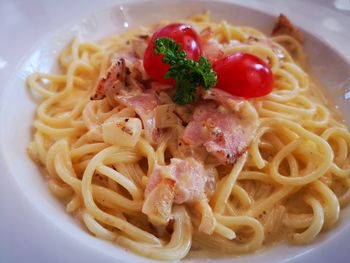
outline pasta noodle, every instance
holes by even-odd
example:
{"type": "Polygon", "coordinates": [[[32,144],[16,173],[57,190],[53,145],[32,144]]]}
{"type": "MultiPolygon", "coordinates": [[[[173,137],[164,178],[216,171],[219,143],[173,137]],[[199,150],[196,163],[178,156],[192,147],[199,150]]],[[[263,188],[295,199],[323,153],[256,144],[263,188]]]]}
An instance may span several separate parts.
{"type": "Polygon", "coordinates": [[[149,141],[137,111],[118,102],[111,107],[107,97],[101,100],[90,100],[97,84],[107,71],[113,54],[130,51],[130,43],[135,35],[150,35],[155,29],[145,27],[105,39],[96,44],[82,42],[76,37],[62,52],[58,60],[62,70],[61,74],[34,73],[27,78],[27,83],[31,90],[41,97],[34,122],[35,134],[28,148],[31,158],[44,167],[49,175],[49,190],[65,202],[67,212],[77,217],[95,237],[108,240],[146,257],[164,260],[174,260],[183,258],[192,250],[213,250],[235,254],[249,253],[262,248],[284,237],[276,230],[283,229],[291,244],[305,244],[313,241],[323,229],[332,228],[339,218],[340,207],[347,205],[350,200],[350,133],[324,97],[316,82],[306,73],[305,55],[299,42],[287,35],[270,37],[253,28],[231,25],[226,22],[213,23],[206,13],[194,16],[185,21],[200,31],[209,27],[226,54],[242,51],[256,55],[268,63],[274,73],[275,81],[273,92],[264,97],[229,105],[229,110],[240,109],[247,118],[255,120],[256,132],[247,152],[242,155],[234,165],[224,166],[208,157],[204,163],[212,193],[196,203],[177,204],[172,207],[170,220],[165,224],[147,216],[145,210],[145,196],[152,171],[167,165],[172,157],[181,158],[175,138],[185,127],[170,111],[176,111],[186,119],[186,108],[176,107],[165,93],[159,94],[166,103],[156,117],[163,127],[169,127],[157,146],[149,141]],[[129,135],[123,137],[120,129],[128,129],[129,135]],[[163,111],[168,111],[168,119],[164,119],[163,111]]]}

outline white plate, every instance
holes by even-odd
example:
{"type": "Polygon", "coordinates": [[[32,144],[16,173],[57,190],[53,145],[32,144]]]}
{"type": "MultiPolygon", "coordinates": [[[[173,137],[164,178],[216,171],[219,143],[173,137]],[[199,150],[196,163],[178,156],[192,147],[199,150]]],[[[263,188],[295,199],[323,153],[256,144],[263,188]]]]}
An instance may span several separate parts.
{"type": "MultiPolygon", "coordinates": [[[[33,7],[16,1],[17,5],[7,1],[2,5],[7,9],[0,9],[0,15],[4,15],[9,23],[6,28],[1,29],[11,41],[0,45],[0,80],[2,84],[0,103],[1,107],[0,116],[1,177],[0,188],[0,262],[150,262],[107,242],[95,238],[89,234],[65,212],[61,203],[49,193],[44,179],[36,166],[27,156],[26,147],[30,139],[30,129],[34,114],[35,105],[31,100],[25,85],[25,77],[33,71],[48,72],[55,68],[57,54],[73,36],[78,35],[89,41],[95,41],[103,36],[117,33],[129,27],[133,27],[158,21],[165,16],[171,19],[180,18],[210,9],[214,20],[224,19],[234,24],[253,26],[267,33],[271,31],[276,16],[281,10],[293,19],[298,26],[314,33],[305,33],[306,39],[305,48],[310,60],[312,72],[329,88],[328,92],[339,106],[349,124],[350,121],[350,105],[343,97],[342,86],[350,76],[350,65],[347,59],[349,42],[346,33],[350,24],[350,20],[339,13],[308,3],[296,5],[289,0],[283,8],[277,1],[268,1],[264,3],[254,1],[244,4],[258,8],[264,12],[231,3],[210,1],[142,2],[119,5],[115,4],[101,11],[93,11],[111,3],[106,1],[99,5],[95,3],[81,3],[68,5],[69,1],[54,4],[42,3],[36,0],[33,7]],[[320,20],[316,31],[316,25],[310,17],[302,16],[306,9],[311,7],[315,8],[314,18],[323,19],[317,14],[317,10],[328,10],[323,20],[320,20]],[[14,11],[19,10],[24,14],[15,14],[24,21],[17,22],[11,15],[14,11]],[[73,23],[79,18],[90,13],[94,14],[73,23]],[[34,21],[25,24],[28,15],[34,21]],[[23,31],[27,26],[29,31],[23,31]],[[5,15],[6,10],[11,13],[5,15]]],[[[327,262],[332,260],[339,262],[348,262],[347,251],[350,246],[346,239],[350,234],[350,208],[342,211],[339,224],[333,229],[320,237],[311,245],[300,247],[282,244],[251,255],[219,260],[223,262],[327,262]]]]}

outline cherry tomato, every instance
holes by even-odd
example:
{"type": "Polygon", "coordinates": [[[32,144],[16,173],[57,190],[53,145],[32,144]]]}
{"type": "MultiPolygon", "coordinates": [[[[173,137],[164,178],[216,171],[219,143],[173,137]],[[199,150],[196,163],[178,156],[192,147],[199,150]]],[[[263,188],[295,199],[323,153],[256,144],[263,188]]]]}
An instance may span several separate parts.
{"type": "Polygon", "coordinates": [[[217,61],[213,65],[213,69],[217,74],[217,83],[216,88],[223,90],[235,96],[246,98],[251,98],[263,96],[269,94],[273,87],[274,78],[271,70],[264,61],[254,55],[238,52],[227,56],[217,61]]]}
{"type": "Polygon", "coordinates": [[[163,55],[156,55],[153,50],[155,40],[160,37],[167,37],[172,39],[181,45],[182,49],[186,51],[188,59],[198,60],[198,58],[201,54],[201,48],[199,42],[199,37],[195,30],[189,25],[178,23],[173,23],[175,24],[170,24],[160,29],[154,33],[148,46],[145,52],[144,57],[143,64],[146,71],[150,77],[156,80],[161,83],[168,84],[173,84],[176,82],[172,79],[165,79],[164,76],[168,71],[170,67],[169,65],[162,62],[163,55]]]}

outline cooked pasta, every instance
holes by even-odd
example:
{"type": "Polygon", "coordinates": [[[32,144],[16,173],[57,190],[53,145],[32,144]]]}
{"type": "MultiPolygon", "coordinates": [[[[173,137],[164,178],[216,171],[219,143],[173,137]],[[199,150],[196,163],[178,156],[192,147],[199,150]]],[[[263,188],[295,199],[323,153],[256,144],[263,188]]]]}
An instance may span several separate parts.
{"type": "MultiPolygon", "coordinates": [[[[253,28],[232,25],[224,21],[216,24],[210,20],[209,13],[194,16],[182,22],[190,24],[200,33],[210,28],[212,42],[221,47],[225,55],[240,52],[253,54],[265,61],[272,70],[275,80],[272,92],[266,96],[249,100],[229,98],[217,108],[219,115],[229,119],[231,113],[239,115],[242,126],[250,130],[253,136],[247,151],[242,151],[234,162],[224,164],[201,147],[191,149],[180,139],[191,120],[195,106],[180,106],[175,104],[166,89],[148,80],[142,66],[142,48],[137,41],[144,41],[156,28],[170,22],[162,21],[154,27],[143,27],[118,35],[108,37],[95,44],[83,42],[77,37],[59,55],[60,74],[34,72],[27,78],[28,87],[41,98],[33,125],[35,129],[34,137],[28,148],[29,156],[47,170],[49,190],[66,204],[66,211],[79,219],[94,236],[113,242],[142,256],[164,260],[182,259],[191,251],[218,251],[229,254],[242,254],[257,251],[284,237],[294,244],[311,243],[323,230],[332,228],[338,220],[340,209],[350,202],[350,161],[349,157],[350,133],[339,117],[331,103],[326,100],[319,86],[306,72],[306,60],[300,43],[291,36],[285,35],[270,37],[253,28]],[[158,101],[155,110],[139,109],[123,97],[112,101],[108,95],[97,99],[92,98],[101,80],[107,81],[113,60],[128,68],[125,85],[131,88],[126,99],[133,98],[136,87],[141,88],[137,78],[145,81],[141,89],[150,84],[156,91],[146,98],[147,104],[155,95],[158,101]],[[157,184],[152,177],[155,173],[166,174],[176,170],[185,172],[176,175],[186,177],[182,182],[169,178],[160,178],[162,187],[151,188],[150,184],[157,184]],[[147,130],[146,123],[156,125],[156,130],[147,130]],[[206,190],[199,193],[196,189],[189,191],[196,186],[206,190]]],[[[203,97],[204,106],[217,100],[203,97]]]]}

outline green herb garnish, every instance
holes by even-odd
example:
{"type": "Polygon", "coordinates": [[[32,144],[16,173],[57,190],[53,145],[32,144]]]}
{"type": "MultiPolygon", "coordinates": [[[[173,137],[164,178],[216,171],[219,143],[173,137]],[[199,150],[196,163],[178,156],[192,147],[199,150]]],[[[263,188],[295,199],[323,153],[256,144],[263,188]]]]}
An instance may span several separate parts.
{"type": "Polygon", "coordinates": [[[174,40],[166,37],[156,38],[154,45],[154,50],[155,54],[160,54],[164,55],[163,59],[163,63],[166,63],[170,65],[169,71],[165,74],[164,78],[173,78],[176,82],[176,90],[173,98],[176,103],[182,105],[195,102],[197,98],[196,93],[198,87],[203,87],[206,91],[216,85],[217,76],[208,60],[202,56],[199,57],[199,63],[193,60],[186,58],[187,53],[181,49],[181,45],[176,43],[174,40]]]}

